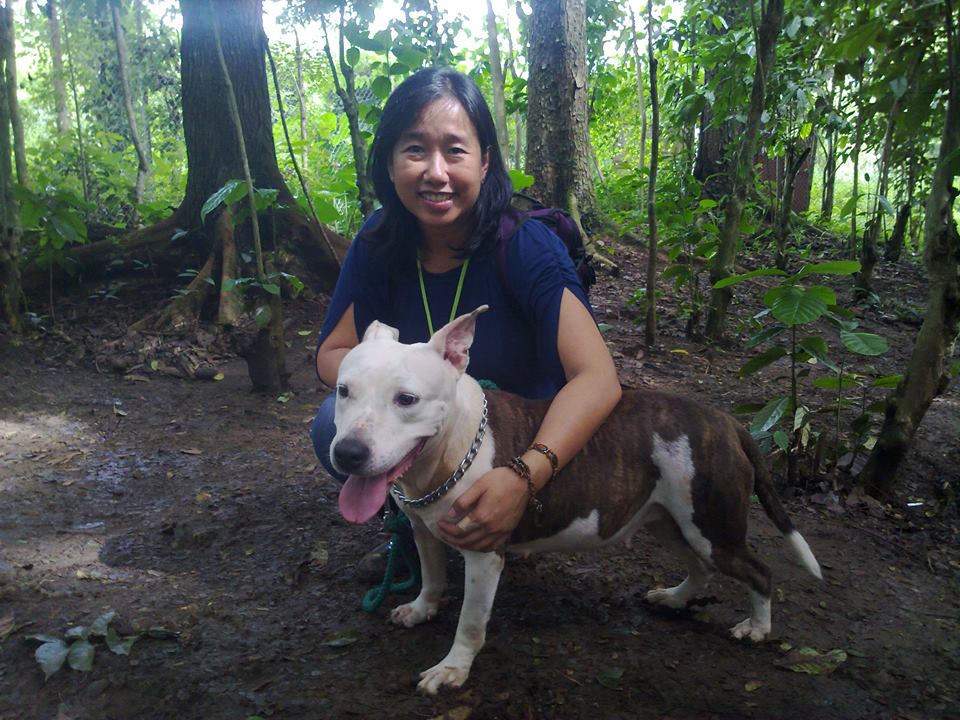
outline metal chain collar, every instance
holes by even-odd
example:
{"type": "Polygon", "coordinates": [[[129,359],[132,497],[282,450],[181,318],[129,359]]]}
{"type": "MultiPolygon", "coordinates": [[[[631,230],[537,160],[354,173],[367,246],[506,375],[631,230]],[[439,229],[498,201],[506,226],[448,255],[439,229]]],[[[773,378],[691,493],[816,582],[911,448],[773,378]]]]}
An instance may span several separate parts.
{"type": "Polygon", "coordinates": [[[398,484],[393,483],[393,492],[397,500],[408,506],[419,508],[427,506],[437,501],[450,491],[463,476],[470,467],[478,452],[484,437],[488,416],[486,395],[483,396],[482,414],[477,434],[470,448],[454,473],[440,486],[426,495],[416,499],[407,498],[398,484]]]}

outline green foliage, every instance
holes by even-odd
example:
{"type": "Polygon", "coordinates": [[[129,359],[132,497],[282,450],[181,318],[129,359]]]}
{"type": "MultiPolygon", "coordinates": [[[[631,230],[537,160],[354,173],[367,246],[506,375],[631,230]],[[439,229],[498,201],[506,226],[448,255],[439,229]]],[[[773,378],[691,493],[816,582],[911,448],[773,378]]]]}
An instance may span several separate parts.
{"type": "Polygon", "coordinates": [[[823,285],[808,285],[805,281],[813,276],[832,275],[847,276],[859,271],[859,263],[850,260],[805,265],[792,276],[775,269],[762,269],[727,278],[717,283],[715,287],[729,286],[758,277],[780,277],[779,283],[765,293],[763,299],[766,309],[754,318],[755,331],[747,347],[768,346],[740,368],[740,377],[745,378],[785,358],[791,362],[789,372],[783,379],[789,383],[788,389],[777,393],[759,408],[744,409],[755,413],[750,426],[751,433],[766,446],[775,445],[785,456],[808,451],[820,440],[821,432],[814,428],[812,422],[816,413],[827,412],[833,415],[836,427],[835,456],[839,455],[841,410],[849,406],[851,401],[844,393],[853,389],[860,392],[862,409],[850,423],[849,432],[856,446],[869,446],[871,421],[864,394],[867,387],[879,387],[890,382],[891,378],[877,378],[869,367],[863,373],[844,370],[844,363],[832,361],[827,340],[822,334],[798,335],[800,326],[811,326],[822,318],[837,328],[842,348],[857,356],[870,357],[886,353],[888,343],[879,335],[856,331],[857,323],[837,302],[833,290],[823,285]],[[837,392],[830,403],[819,408],[812,408],[801,399],[800,382],[809,378],[812,388],[837,392]],[[833,373],[812,378],[812,369],[819,365],[833,373]],[[785,345],[777,340],[785,336],[789,339],[785,345]]]}
{"type": "Polygon", "coordinates": [[[84,244],[87,239],[87,230],[83,214],[93,208],[92,204],[86,203],[66,189],[60,190],[49,188],[40,194],[18,185],[15,190],[17,200],[20,206],[20,218],[24,233],[25,244],[28,248],[26,262],[35,262],[42,268],[59,266],[71,273],[73,268],[66,260],[66,250],[74,246],[84,244]]]}
{"type": "Polygon", "coordinates": [[[89,672],[92,668],[96,649],[95,640],[101,638],[108,649],[116,655],[129,655],[133,645],[142,635],[120,636],[110,625],[116,616],[116,612],[112,609],[94,620],[90,626],[75,626],[66,631],[62,637],[54,635],[44,634],[33,635],[28,637],[41,643],[35,652],[35,658],[43,671],[46,680],[61,669],[65,662],[77,672],[89,672]]]}

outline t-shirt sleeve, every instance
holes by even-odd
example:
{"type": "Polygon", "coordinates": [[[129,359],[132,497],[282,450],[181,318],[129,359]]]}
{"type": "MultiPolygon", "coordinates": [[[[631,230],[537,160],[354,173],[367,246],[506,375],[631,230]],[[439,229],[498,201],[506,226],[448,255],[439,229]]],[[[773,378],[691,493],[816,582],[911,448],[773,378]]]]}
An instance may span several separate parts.
{"type": "Polygon", "coordinates": [[[350,305],[354,305],[354,320],[358,338],[362,338],[363,333],[369,324],[377,317],[388,322],[388,279],[383,272],[380,263],[375,260],[371,243],[364,234],[373,220],[372,216],[365,224],[348,249],[320,333],[317,344],[317,349],[334,329],[350,305]]]}
{"type": "Polygon", "coordinates": [[[538,358],[542,368],[563,374],[557,347],[560,304],[564,289],[569,289],[592,314],[592,309],[563,241],[544,225],[533,219],[522,224],[510,242],[507,255],[508,265],[507,271],[511,289],[529,325],[536,329],[538,358]]]}

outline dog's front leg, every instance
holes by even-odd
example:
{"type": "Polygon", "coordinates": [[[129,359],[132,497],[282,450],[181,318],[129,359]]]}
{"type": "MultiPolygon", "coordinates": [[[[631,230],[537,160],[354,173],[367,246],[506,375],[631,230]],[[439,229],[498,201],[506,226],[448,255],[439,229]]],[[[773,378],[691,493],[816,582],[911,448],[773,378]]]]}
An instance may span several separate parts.
{"type": "Polygon", "coordinates": [[[411,523],[413,528],[415,541],[420,561],[422,576],[422,584],[420,593],[414,601],[397,607],[391,612],[390,619],[394,624],[411,627],[431,619],[436,615],[446,583],[446,565],[445,548],[442,542],[435,537],[418,518],[412,518],[411,523]]]}
{"type": "Polygon", "coordinates": [[[473,660],[484,644],[486,629],[504,563],[503,555],[495,552],[482,553],[462,550],[465,560],[465,585],[464,598],[454,643],[447,655],[440,663],[422,673],[418,689],[433,696],[441,686],[460,687],[467,679],[473,660]]]}

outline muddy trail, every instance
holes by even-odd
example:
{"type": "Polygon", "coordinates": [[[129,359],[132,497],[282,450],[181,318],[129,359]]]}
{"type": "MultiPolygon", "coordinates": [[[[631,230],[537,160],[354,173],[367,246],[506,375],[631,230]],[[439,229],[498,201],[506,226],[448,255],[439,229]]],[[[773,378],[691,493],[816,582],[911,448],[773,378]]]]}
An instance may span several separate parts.
{"type": "MultiPolygon", "coordinates": [[[[61,303],[58,322],[15,347],[7,336],[0,360],[0,719],[255,718],[948,718],[960,708],[960,520],[954,495],[960,481],[960,390],[956,384],[931,407],[907,464],[897,502],[887,505],[851,493],[848,478],[811,477],[801,489],[780,488],[786,507],[823,566],[825,579],[817,582],[792,560],[782,539],[755,503],[751,515],[751,543],[774,572],[773,633],[759,645],[731,640],[727,631],[749,613],[746,590],[720,575],[686,611],[664,612],[644,603],[645,591],[683,579],[677,562],[642,532],[630,547],[589,554],[509,558],[490,621],[488,638],[465,687],[428,698],[416,693],[417,674],[443,658],[453,637],[462,595],[462,562],[450,552],[450,585],[435,621],[407,630],[386,623],[389,609],[414,594],[392,597],[372,614],[359,608],[366,584],[354,572],[359,556],[385,538],[377,526],[350,526],[337,514],[338,485],[319,469],[306,433],[323,392],[312,371],[310,351],[325,299],[288,303],[292,395],[281,400],[251,394],[243,361],[208,349],[204,358],[224,376],[219,382],[181,379],[172,360],[117,364],[119,330],[163,295],[148,282],[111,300],[78,298],[61,303]],[[76,647],[70,661],[82,665],[95,650],[89,671],[64,666],[47,680],[35,656],[38,635],[76,647]]],[[[618,250],[619,278],[604,277],[592,295],[626,386],[654,386],[686,393],[724,409],[765,399],[784,374],[774,366],[745,382],[736,373],[747,357],[740,328],[733,349],[710,349],[684,338],[677,294],[664,287],[660,346],[643,350],[639,309],[622,301],[642,284],[643,253],[618,250]]],[[[905,368],[923,309],[925,287],[915,267],[880,269],[879,294],[897,301],[858,310],[863,329],[886,336],[892,350],[875,364],[887,373],[905,368]]],[[[170,338],[151,338],[159,357],[170,338]]],[[[735,307],[741,318],[760,308],[735,307]]]]}

